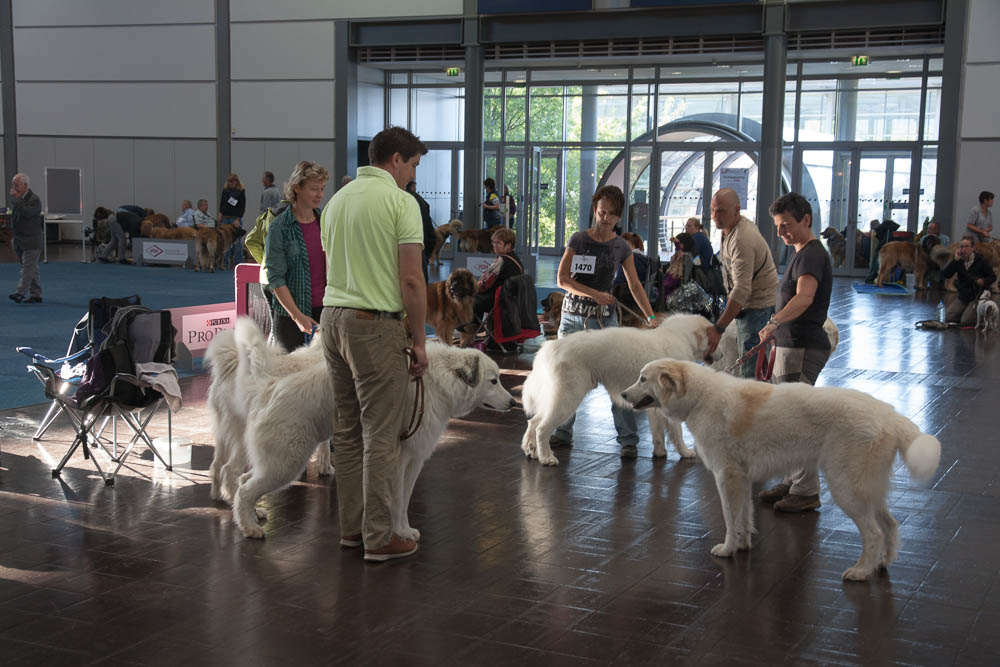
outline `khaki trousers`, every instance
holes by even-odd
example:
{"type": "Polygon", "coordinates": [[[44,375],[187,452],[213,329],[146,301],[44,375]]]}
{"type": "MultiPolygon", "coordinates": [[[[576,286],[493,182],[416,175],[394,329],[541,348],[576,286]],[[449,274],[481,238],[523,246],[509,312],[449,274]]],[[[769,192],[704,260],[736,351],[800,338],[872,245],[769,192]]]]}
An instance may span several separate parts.
{"type": "Polygon", "coordinates": [[[409,376],[404,327],[401,321],[348,308],[326,307],[321,316],[322,343],[333,386],[336,415],[333,432],[333,440],[341,536],[362,535],[366,550],[378,549],[388,543],[392,536],[391,506],[394,500],[394,482],[397,472],[406,388],[409,376]]]}
{"type": "MultiPolygon", "coordinates": [[[[773,375],[774,383],[802,382],[813,385],[831,354],[830,350],[824,350],[809,348],[795,348],[777,347],[773,375]]],[[[797,470],[782,481],[791,487],[789,493],[802,496],[818,495],[820,490],[819,475],[815,468],[797,470]]]]}

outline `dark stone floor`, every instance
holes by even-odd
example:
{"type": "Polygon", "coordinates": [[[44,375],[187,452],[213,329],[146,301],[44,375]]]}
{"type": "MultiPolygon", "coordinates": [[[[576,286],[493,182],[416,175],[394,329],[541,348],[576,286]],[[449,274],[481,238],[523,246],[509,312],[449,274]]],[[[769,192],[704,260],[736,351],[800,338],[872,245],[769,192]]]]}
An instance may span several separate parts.
{"type": "MultiPolygon", "coordinates": [[[[824,492],[822,509],[802,515],[780,515],[758,506],[755,548],[732,559],[712,558],[708,549],[722,538],[723,522],[713,479],[698,462],[653,461],[647,435],[637,461],[619,460],[606,395],[590,394],[577,423],[575,448],[556,451],[562,465],[550,469],[524,459],[518,447],[525,420],[519,409],[503,414],[479,412],[453,422],[417,484],[409,514],[424,536],[419,554],[404,561],[373,566],[339,545],[333,482],[310,469],[300,482],[265,499],[270,515],[266,541],[245,541],[232,524],[228,509],[210,501],[207,474],[213,446],[204,408],[205,377],[185,379],[186,406],[175,418],[175,430],[195,441],[193,464],[165,473],[144,450],[107,489],[78,454],[58,480],[48,474],[69,443],[64,427],[35,444],[29,437],[43,406],[0,412],[0,664],[47,665],[575,664],[1000,664],[1000,447],[991,412],[1000,406],[1000,334],[917,331],[913,322],[935,315],[939,294],[904,297],[855,295],[848,280],[837,280],[831,315],[842,331],[840,347],[819,382],[861,389],[891,403],[943,443],[941,467],[928,485],[914,484],[898,460],[889,506],[901,524],[899,560],[872,583],[842,583],[841,573],[860,553],[858,531],[824,492]]],[[[505,361],[505,383],[518,393],[531,351],[505,361]]]]}

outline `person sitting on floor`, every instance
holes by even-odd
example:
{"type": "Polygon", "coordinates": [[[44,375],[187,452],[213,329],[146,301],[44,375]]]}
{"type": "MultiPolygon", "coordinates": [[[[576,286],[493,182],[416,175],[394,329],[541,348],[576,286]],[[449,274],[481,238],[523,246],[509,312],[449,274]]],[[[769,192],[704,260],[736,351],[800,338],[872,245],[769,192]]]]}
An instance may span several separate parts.
{"type": "Polygon", "coordinates": [[[477,293],[474,298],[473,310],[476,321],[481,321],[483,316],[493,309],[497,289],[509,278],[523,273],[523,265],[513,250],[516,240],[516,233],[510,228],[503,227],[496,230],[491,237],[493,249],[497,254],[497,258],[481,276],[478,283],[477,293]]]}
{"type": "Polygon", "coordinates": [[[957,274],[957,296],[946,309],[945,322],[958,323],[962,326],[975,326],[977,318],[977,299],[984,289],[989,289],[997,277],[992,268],[985,258],[973,251],[974,237],[970,234],[963,237],[956,250],[954,259],[941,271],[941,277],[945,280],[957,274]]]}

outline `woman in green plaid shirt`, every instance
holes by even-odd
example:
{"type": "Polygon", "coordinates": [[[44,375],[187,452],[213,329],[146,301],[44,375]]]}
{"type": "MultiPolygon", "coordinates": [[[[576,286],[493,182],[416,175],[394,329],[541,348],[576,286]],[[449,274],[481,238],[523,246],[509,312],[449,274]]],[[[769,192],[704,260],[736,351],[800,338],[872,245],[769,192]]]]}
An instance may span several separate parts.
{"type": "Polygon", "coordinates": [[[321,241],[319,222],[323,192],[329,177],[328,171],[316,162],[302,161],[297,164],[285,186],[284,195],[289,204],[270,224],[265,242],[265,263],[269,288],[274,297],[272,301],[272,333],[275,339],[289,351],[304,344],[313,331],[318,329],[326,283],[326,260],[321,241]]]}

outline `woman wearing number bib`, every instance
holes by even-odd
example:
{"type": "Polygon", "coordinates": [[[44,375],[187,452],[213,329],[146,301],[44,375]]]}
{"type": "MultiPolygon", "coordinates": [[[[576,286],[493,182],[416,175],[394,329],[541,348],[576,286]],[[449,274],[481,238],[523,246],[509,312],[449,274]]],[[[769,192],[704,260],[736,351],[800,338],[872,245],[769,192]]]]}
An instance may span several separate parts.
{"type": "MultiPolygon", "coordinates": [[[[227,178],[220,200],[218,219],[220,225],[232,224],[238,228],[242,228],[242,219],[245,213],[246,201],[246,194],[238,175],[230,174],[227,178]]],[[[223,260],[223,265],[228,268],[243,262],[243,246],[242,233],[239,231],[230,247],[226,250],[223,260]]]]}
{"type": "MultiPolygon", "coordinates": [[[[592,198],[594,224],[589,230],[576,233],[570,238],[559,265],[558,286],[567,291],[562,307],[561,323],[557,335],[561,338],[578,331],[618,326],[616,310],[611,292],[613,279],[619,267],[623,269],[632,296],[652,326],[654,315],[641,282],[636,273],[631,248],[625,240],[615,235],[614,228],[619,221],[624,207],[624,196],[617,186],[603,186],[596,191],[592,198]]],[[[636,458],[638,438],[634,412],[612,404],[612,411],[622,458],[636,458]]],[[[550,446],[571,445],[574,416],[556,429],[550,439],[550,446]]]]}

